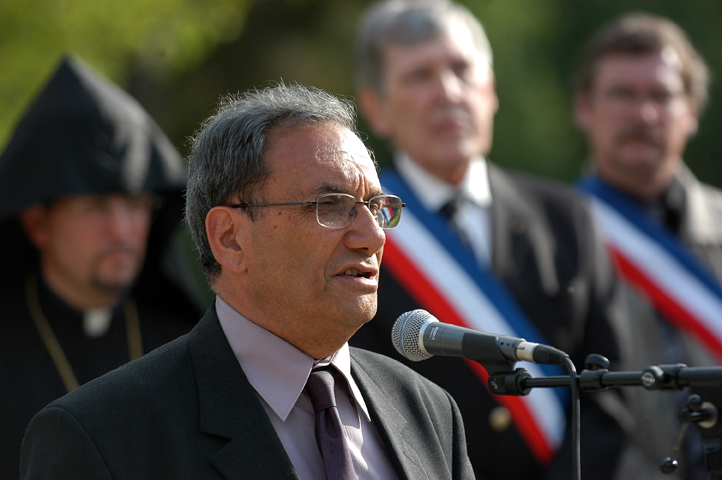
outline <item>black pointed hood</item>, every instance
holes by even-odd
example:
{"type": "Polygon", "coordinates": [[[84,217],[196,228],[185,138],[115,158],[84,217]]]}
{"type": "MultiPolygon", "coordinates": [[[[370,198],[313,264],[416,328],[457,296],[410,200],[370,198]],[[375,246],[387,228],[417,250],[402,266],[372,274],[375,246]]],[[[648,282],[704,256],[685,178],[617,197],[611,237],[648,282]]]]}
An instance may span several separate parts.
{"type": "Polygon", "coordinates": [[[21,120],[0,159],[0,219],[16,215],[30,205],[73,194],[102,194],[118,192],[158,191],[183,188],[185,181],[185,170],[181,156],[166,136],[135,99],[75,58],[65,58],[55,73],[21,120]]]}
{"type": "Polygon", "coordinates": [[[47,203],[59,197],[77,194],[96,194],[154,192],[162,198],[163,206],[155,215],[149,238],[145,266],[139,282],[147,283],[149,276],[155,281],[172,276],[164,272],[171,235],[181,223],[183,208],[182,192],[186,183],[186,167],[181,155],[156,123],[135,99],[77,58],[66,57],[20,121],[0,159],[0,266],[0,282],[23,272],[36,263],[37,254],[21,230],[18,217],[26,208],[38,203],[47,203]]]}

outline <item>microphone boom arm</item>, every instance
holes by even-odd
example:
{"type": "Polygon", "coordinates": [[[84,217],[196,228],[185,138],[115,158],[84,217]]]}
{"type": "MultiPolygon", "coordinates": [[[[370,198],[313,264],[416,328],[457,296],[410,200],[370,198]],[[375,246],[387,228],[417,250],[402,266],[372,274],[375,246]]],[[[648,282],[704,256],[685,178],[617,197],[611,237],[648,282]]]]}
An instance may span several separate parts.
{"type": "MultiPolygon", "coordinates": [[[[611,388],[634,386],[641,386],[649,390],[674,391],[681,391],[687,388],[721,386],[722,382],[722,367],[689,367],[684,364],[653,365],[642,371],[612,372],[605,369],[585,369],[581,371],[576,380],[581,391],[601,391],[611,388]]],[[[497,394],[526,395],[531,388],[544,387],[570,387],[572,379],[568,375],[533,378],[523,367],[512,371],[489,373],[499,386],[500,390],[497,394]],[[520,393],[501,393],[501,391],[514,392],[517,388],[520,393]],[[511,386],[518,383],[518,388],[511,386]]]]}
{"type": "Polygon", "coordinates": [[[489,372],[488,386],[491,392],[500,395],[526,395],[534,388],[571,387],[573,382],[578,386],[579,390],[591,392],[623,387],[641,386],[648,390],[669,391],[681,391],[689,388],[692,394],[699,396],[698,402],[702,411],[682,412],[682,417],[687,416],[701,435],[708,473],[722,474],[722,424],[719,412],[722,412],[722,367],[689,367],[684,364],[653,365],[642,371],[610,372],[605,368],[592,368],[582,370],[578,375],[554,376],[539,378],[533,378],[523,367],[513,370],[489,372]]]}

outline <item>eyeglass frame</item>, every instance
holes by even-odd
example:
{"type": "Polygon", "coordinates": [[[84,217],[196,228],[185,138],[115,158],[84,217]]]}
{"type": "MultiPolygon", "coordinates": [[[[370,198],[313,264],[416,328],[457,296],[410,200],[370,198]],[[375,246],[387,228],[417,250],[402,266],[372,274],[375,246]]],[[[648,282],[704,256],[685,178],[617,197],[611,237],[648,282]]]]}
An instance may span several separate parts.
{"type": "Polygon", "coordinates": [[[116,193],[100,194],[75,194],[57,198],[43,204],[46,209],[51,209],[58,205],[64,204],[68,207],[71,214],[77,217],[85,216],[89,218],[94,216],[96,220],[106,220],[114,208],[110,205],[115,197],[121,202],[123,210],[131,214],[135,214],[145,210],[152,215],[157,211],[161,209],[164,204],[163,198],[153,192],[145,192],[134,194],[119,192],[116,193]]]}
{"type": "MultiPolygon", "coordinates": [[[[319,195],[314,201],[289,202],[273,203],[251,204],[244,203],[228,205],[231,208],[245,208],[256,207],[277,206],[300,205],[314,205],[317,223],[321,226],[325,228],[337,229],[346,228],[351,225],[356,215],[355,211],[356,205],[361,204],[366,205],[370,212],[369,206],[371,201],[377,198],[384,197],[390,197],[398,199],[400,202],[400,208],[403,209],[406,205],[397,195],[383,194],[375,195],[365,201],[358,201],[351,195],[343,193],[328,193],[319,195]],[[340,227],[325,225],[320,221],[318,209],[318,203],[321,198],[329,196],[343,196],[353,199],[355,203],[353,216],[348,225],[340,227]]],[[[382,229],[395,228],[393,227],[384,227],[379,224],[382,229]]],[[[373,215],[377,218],[377,215],[373,215]]]]}

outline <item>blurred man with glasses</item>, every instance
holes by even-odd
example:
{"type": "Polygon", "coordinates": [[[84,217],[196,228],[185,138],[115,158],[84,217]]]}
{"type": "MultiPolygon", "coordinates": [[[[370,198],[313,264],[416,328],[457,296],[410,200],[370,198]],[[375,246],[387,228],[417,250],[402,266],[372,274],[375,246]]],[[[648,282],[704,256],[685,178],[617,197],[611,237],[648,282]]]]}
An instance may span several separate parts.
{"type": "MultiPolygon", "coordinates": [[[[575,117],[589,144],[592,173],[581,181],[581,188],[590,194],[606,240],[617,258],[620,274],[633,289],[629,293],[633,309],[630,338],[634,346],[623,366],[636,371],[650,365],[683,363],[692,366],[720,365],[722,356],[722,191],[700,182],[682,160],[686,146],[697,130],[699,119],[708,101],[709,70],[680,27],[667,19],[642,12],[619,16],[602,27],[587,44],[575,77],[575,117]]],[[[678,419],[689,391],[677,395],[649,392],[641,388],[624,390],[633,406],[632,444],[627,451],[621,478],[670,478],[658,471],[661,460],[670,455],[681,427],[678,419]]],[[[678,456],[680,467],[674,478],[709,478],[697,429],[689,428],[678,456]]]]}
{"type": "Polygon", "coordinates": [[[447,392],[397,362],[372,352],[349,348],[347,340],[376,313],[379,270],[387,234],[399,223],[404,205],[398,197],[382,191],[374,161],[356,131],[353,107],[324,92],[306,87],[281,85],[227,99],[195,138],[190,161],[186,214],[208,281],[217,295],[210,309],[191,333],[51,404],[32,421],[25,438],[21,470],[23,479],[112,477],[118,479],[152,478],[375,479],[473,479],[459,409],[447,392]]]}
{"type": "MultiPolygon", "coordinates": [[[[478,20],[464,6],[443,0],[391,0],[374,4],[363,17],[357,39],[359,106],[375,133],[393,143],[393,168],[381,175],[382,186],[408,203],[401,226],[389,232],[380,283],[378,315],[353,338],[351,343],[401,359],[391,342],[392,327],[400,314],[418,308],[427,310],[441,321],[552,345],[568,353],[581,370],[589,353],[606,355],[615,366],[619,350],[612,326],[620,307],[611,266],[586,205],[576,193],[561,184],[501,169],[486,158],[491,150],[494,118],[498,105],[490,45],[478,20]]],[[[478,365],[455,358],[436,357],[409,365],[449,391],[458,403],[465,420],[470,457],[479,478],[556,479],[572,477],[572,448],[567,420],[570,410],[568,398],[561,389],[535,389],[529,396],[512,398],[492,395],[486,388],[486,371],[478,365]]],[[[581,447],[583,479],[608,479],[614,469],[623,434],[613,411],[620,404],[615,391],[585,396],[582,401],[581,447]]],[[[563,373],[536,365],[523,364],[536,377],[563,373]]]]}
{"type": "Polygon", "coordinates": [[[65,59],[19,123],[0,161],[0,358],[0,478],[17,479],[22,436],[34,414],[55,399],[85,383],[189,331],[197,320],[198,304],[194,299],[192,284],[188,284],[188,267],[173,237],[182,217],[182,188],[186,185],[183,159],[162,131],[135,100],[76,58],[65,59]]]}

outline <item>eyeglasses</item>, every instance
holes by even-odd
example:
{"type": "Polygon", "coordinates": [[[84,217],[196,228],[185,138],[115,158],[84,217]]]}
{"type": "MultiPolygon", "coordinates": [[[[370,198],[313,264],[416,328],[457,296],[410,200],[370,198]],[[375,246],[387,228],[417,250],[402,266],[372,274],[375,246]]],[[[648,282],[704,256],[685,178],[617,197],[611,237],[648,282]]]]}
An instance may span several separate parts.
{"type": "Polygon", "coordinates": [[[660,112],[667,114],[677,114],[682,111],[688,98],[684,91],[672,91],[668,89],[659,89],[646,94],[642,92],[637,92],[633,88],[622,85],[623,86],[614,86],[602,92],[604,99],[609,106],[619,111],[629,112],[631,110],[637,111],[644,105],[648,103],[652,105],[660,112]]]}
{"type": "Polygon", "coordinates": [[[103,221],[110,217],[113,212],[118,208],[122,209],[126,213],[133,219],[147,215],[160,206],[162,202],[159,198],[152,194],[146,193],[141,194],[120,194],[98,195],[78,195],[65,198],[56,202],[56,204],[61,204],[73,215],[77,217],[83,217],[99,221],[103,221]]]}
{"type": "Polygon", "coordinates": [[[229,205],[233,208],[260,207],[294,205],[314,205],[318,223],[322,226],[330,228],[346,228],[352,223],[356,213],[356,208],[358,204],[366,205],[374,216],[379,226],[384,229],[393,228],[398,224],[401,216],[402,208],[406,206],[399,197],[392,195],[378,195],[371,198],[367,201],[358,201],[351,195],[339,193],[331,193],[318,196],[314,201],[255,204],[239,204],[229,205]]]}

